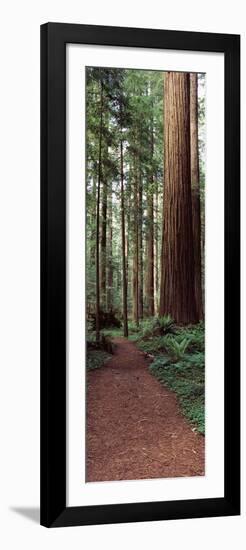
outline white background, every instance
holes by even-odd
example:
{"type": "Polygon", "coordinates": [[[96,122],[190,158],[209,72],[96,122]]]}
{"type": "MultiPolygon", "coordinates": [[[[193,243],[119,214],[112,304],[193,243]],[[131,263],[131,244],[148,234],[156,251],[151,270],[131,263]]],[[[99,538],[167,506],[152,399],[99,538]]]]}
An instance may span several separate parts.
{"type": "MultiPolygon", "coordinates": [[[[238,33],[242,33],[242,125],[242,152],[246,147],[245,118],[245,68],[246,22],[243,1],[236,0],[232,2],[208,0],[198,4],[197,0],[177,1],[165,4],[162,0],[136,2],[125,0],[121,4],[111,0],[92,0],[83,4],[80,0],[38,0],[34,2],[23,0],[6,3],[1,15],[1,84],[0,88],[1,170],[0,230],[1,246],[1,296],[0,300],[1,328],[0,440],[1,444],[0,459],[0,520],[1,524],[0,537],[2,548],[48,549],[87,548],[93,549],[104,548],[108,550],[139,547],[146,549],[153,547],[196,550],[201,550],[218,545],[226,549],[233,547],[239,550],[245,548],[246,523],[245,510],[245,471],[243,471],[243,512],[241,518],[217,518],[194,520],[47,530],[25,516],[23,508],[29,509],[29,514],[36,519],[39,502],[39,24],[47,21],[163,28],[184,30],[238,33]]],[[[243,261],[243,280],[246,276],[245,251],[245,189],[243,188],[242,200],[244,211],[242,231],[243,261]]],[[[244,401],[243,412],[243,463],[245,463],[245,375],[243,371],[242,385],[244,401]]],[[[243,302],[244,308],[242,334],[245,335],[245,291],[243,287],[243,302]]],[[[242,183],[246,174],[245,157],[242,161],[242,183]]],[[[244,368],[246,359],[244,342],[242,362],[244,368]]]]}

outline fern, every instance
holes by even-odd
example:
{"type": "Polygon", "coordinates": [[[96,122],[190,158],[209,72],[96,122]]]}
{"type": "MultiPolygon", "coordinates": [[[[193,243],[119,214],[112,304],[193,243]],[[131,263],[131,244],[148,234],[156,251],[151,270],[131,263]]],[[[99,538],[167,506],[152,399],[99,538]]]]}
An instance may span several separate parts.
{"type": "Polygon", "coordinates": [[[162,336],[175,332],[175,325],[173,320],[170,315],[161,317],[155,317],[142,320],[138,327],[139,333],[139,340],[144,339],[150,339],[158,336],[162,336]]]}
{"type": "Polygon", "coordinates": [[[157,321],[161,329],[163,334],[166,334],[174,330],[174,321],[170,315],[166,315],[168,316],[163,316],[158,318],[157,321]]]}
{"type": "Polygon", "coordinates": [[[171,337],[167,340],[166,345],[167,352],[171,355],[171,356],[174,362],[176,362],[183,358],[190,342],[191,341],[187,338],[183,338],[179,343],[175,338],[171,337]]]}

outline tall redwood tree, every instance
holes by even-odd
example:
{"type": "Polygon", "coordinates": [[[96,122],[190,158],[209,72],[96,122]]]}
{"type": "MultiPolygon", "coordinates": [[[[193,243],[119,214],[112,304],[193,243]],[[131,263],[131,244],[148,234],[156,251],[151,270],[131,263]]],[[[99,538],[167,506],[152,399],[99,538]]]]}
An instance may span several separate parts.
{"type": "Polygon", "coordinates": [[[151,159],[152,163],[151,170],[149,176],[149,187],[147,197],[147,217],[148,221],[147,240],[147,280],[146,289],[148,312],[149,316],[154,316],[155,311],[154,294],[154,183],[153,164],[154,144],[153,121],[152,119],[151,131],[150,129],[151,139],[151,159]]]}
{"type": "Polygon", "coordinates": [[[101,77],[100,84],[100,116],[99,139],[98,166],[98,174],[97,193],[96,216],[96,341],[99,342],[100,340],[100,247],[99,243],[100,231],[100,194],[101,190],[102,170],[102,144],[103,122],[103,83],[101,77]]]}
{"type": "Polygon", "coordinates": [[[163,205],[163,227],[161,265],[160,315],[170,314],[177,323],[185,324],[197,322],[199,318],[196,307],[194,277],[194,257],[192,217],[191,180],[190,147],[190,82],[189,73],[167,72],[164,77],[164,182],[163,205]]]}
{"type": "Polygon", "coordinates": [[[194,254],[195,272],[194,276],[195,282],[195,293],[197,310],[199,319],[203,319],[203,302],[202,295],[201,272],[201,226],[200,203],[199,171],[198,133],[198,92],[197,88],[198,84],[196,73],[190,73],[190,128],[191,150],[191,177],[192,199],[193,236],[194,246],[194,254]]]}

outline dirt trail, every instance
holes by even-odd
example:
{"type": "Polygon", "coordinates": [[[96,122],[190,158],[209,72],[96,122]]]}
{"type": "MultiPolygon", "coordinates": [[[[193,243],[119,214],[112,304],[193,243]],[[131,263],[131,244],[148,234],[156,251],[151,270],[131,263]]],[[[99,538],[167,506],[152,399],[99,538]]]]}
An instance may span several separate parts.
{"type": "Polygon", "coordinates": [[[116,345],[115,355],[102,368],[88,373],[87,418],[87,481],[123,480],[170,477],[199,476],[204,475],[204,437],[193,432],[190,426],[180,412],[175,395],[156,380],[148,371],[148,362],[143,353],[136,349],[134,344],[122,338],[118,338],[113,340],[116,345]]]}

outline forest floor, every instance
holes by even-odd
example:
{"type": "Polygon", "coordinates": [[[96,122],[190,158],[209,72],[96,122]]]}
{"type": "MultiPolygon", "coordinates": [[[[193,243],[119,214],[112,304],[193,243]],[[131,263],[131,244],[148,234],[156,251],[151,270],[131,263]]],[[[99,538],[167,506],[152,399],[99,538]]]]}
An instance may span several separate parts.
{"type": "Polygon", "coordinates": [[[200,476],[204,475],[205,445],[205,438],[195,431],[182,414],[177,401],[176,395],[151,375],[148,369],[150,361],[133,343],[123,338],[114,338],[115,349],[114,354],[102,368],[89,371],[87,375],[87,472],[86,481],[101,481],[200,476]]]}

